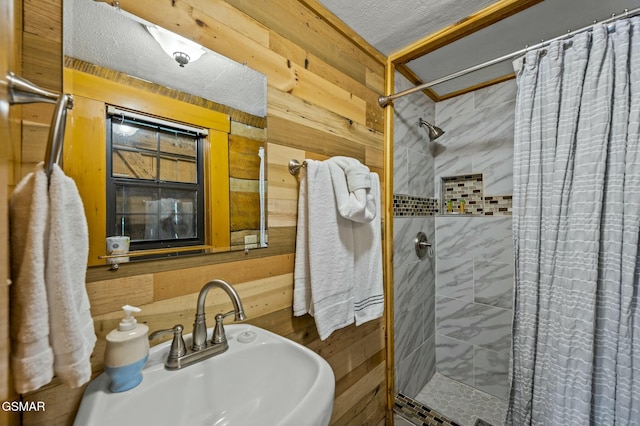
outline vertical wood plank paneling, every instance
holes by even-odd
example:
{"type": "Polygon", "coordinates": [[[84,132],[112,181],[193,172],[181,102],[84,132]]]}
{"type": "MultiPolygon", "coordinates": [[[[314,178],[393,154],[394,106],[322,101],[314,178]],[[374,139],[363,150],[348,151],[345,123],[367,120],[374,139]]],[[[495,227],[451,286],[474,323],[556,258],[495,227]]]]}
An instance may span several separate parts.
{"type": "Polygon", "coordinates": [[[207,193],[208,197],[206,203],[211,213],[206,220],[209,231],[209,238],[210,244],[219,247],[229,247],[231,244],[228,224],[230,223],[229,199],[229,178],[228,180],[229,168],[228,133],[209,129],[209,154],[207,159],[208,177],[208,189],[207,193]]]}
{"type": "MultiPolygon", "coordinates": [[[[347,30],[338,28],[335,19],[324,19],[318,12],[323,10],[316,1],[274,0],[263,7],[256,7],[255,2],[242,0],[120,0],[122,8],[191,38],[231,58],[266,74],[268,79],[267,159],[269,250],[275,247],[277,254],[230,262],[207,264],[207,258],[181,269],[154,271],[141,265],[106,276],[100,272],[87,274],[103,277],[88,284],[98,339],[92,359],[95,375],[101,371],[105,334],[117,325],[120,306],[133,298],[144,310],[139,319],[155,329],[192,321],[198,289],[209,279],[226,278],[237,288],[250,315],[248,321],[305,345],[327,359],[336,373],[337,383],[332,424],[379,424],[385,417],[385,321],[381,319],[357,327],[351,326],[335,332],[325,341],[320,341],[311,316],[292,317],[293,268],[298,182],[286,169],[289,159],[321,159],[336,155],[350,156],[360,160],[382,175],[385,167],[383,160],[383,111],[377,106],[377,98],[383,92],[384,62],[370,46],[361,47],[349,39],[347,30]]],[[[47,87],[55,89],[62,68],[60,54],[61,17],[56,11],[63,0],[23,0],[35,16],[29,22],[39,22],[25,36],[25,67],[44,81],[46,75],[53,75],[47,87]]],[[[27,400],[46,401],[46,413],[32,413],[24,418],[24,425],[71,424],[79,403],[82,389],[71,391],[54,380],[51,385],[25,396],[27,400]]],[[[208,302],[209,313],[227,309],[225,298],[213,296],[208,302]]],[[[34,110],[30,132],[38,132],[49,118],[40,120],[34,110]]],[[[22,148],[33,160],[38,158],[38,144],[22,148]]]]}

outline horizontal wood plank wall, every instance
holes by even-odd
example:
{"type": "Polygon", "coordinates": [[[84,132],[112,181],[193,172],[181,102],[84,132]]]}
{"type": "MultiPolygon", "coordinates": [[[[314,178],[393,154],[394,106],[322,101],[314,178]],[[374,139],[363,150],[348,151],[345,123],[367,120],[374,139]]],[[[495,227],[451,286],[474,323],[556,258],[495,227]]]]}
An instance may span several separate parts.
{"type": "MultiPolygon", "coordinates": [[[[312,317],[293,317],[292,312],[293,268],[298,182],[287,171],[289,159],[322,158],[337,155],[351,156],[358,159],[383,176],[383,111],[376,102],[384,89],[384,57],[369,46],[362,48],[348,38],[349,31],[338,28],[335,18],[325,19],[317,13],[325,9],[315,0],[274,0],[257,2],[253,0],[120,0],[121,8],[197,41],[210,48],[266,74],[268,78],[267,156],[269,249],[252,253],[243,260],[182,261],[177,263],[156,263],[159,267],[151,273],[136,274],[134,269],[120,271],[108,276],[101,272],[89,270],[87,279],[98,342],[92,356],[94,374],[101,373],[105,334],[118,325],[120,306],[126,303],[136,304],[144,310],[138,319],[147,323],[152,330],[169,327],[177,323],[192,324],[198,289],[210,278],[224,278],[238,289],[247,312],[247,321],[303,344],[327,359],[336,375],[336,393],[331,423],[335,425],[379,425],[385,417],[385,323],[383,319],[339,330],[324,341],[320,341],[312,317]]],[[[50,89],[59,90],[61,86],[61,0],[24,0],[24,68],[28,78],[50,89]]],[[[25,395],[25,399],[46,402],[46,412],[24,414],[24,425],[72,424],[84,388],[71,390],[55,381],[38,391],[25,395]]],[[[36,140],[46,134],[52,110],[47,106],[26,107],[25,133],[35,135],[36,140]]],[[[24,175],[44,154],[41,144],[29,144],[25,134],[22,147],[24,175]]],[[[215,290],[208,298],[207,313],[229,309],[227,297],[215,290]]]]}

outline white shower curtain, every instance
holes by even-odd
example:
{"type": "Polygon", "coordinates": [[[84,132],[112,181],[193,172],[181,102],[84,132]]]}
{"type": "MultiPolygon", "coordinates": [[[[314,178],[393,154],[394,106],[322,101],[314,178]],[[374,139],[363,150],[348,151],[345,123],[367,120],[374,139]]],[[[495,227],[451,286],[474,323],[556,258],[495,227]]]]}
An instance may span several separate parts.
{"type": "Polygon", "coordinates": [[[640,267],[638,252],[640,221],[640,18],[620,19],[613,26],[599,25],[566,41],[558,41],[542,50],[528,52],[518,78],[514,167],[514,242],[516,261],[511,385],[507,425],[640,425],[640,314],[638,310],[640,267]]]}

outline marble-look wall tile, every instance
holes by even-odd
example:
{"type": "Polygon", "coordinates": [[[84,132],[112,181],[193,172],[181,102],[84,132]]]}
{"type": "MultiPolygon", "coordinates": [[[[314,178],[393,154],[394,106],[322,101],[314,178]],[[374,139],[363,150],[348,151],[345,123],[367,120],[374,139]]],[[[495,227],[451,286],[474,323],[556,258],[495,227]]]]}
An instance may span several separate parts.
{"type": "Polygon", "coordinates": [[[453,117],[472,113],[474,109],[474,93],[467,93],[459,96],[441,101],[435,104],[435,115],[437,120],[440,117],[453,117]]]}
{"type": "Polygon", "coordinates": [[[417,306],[421,306],[429,299],[435,295],[435,287],[432,282],[433,270],[431,264],[426,257],[418,262],[408,262],[394,267],[394,302],[400,306],[395,309],[401,311],[411,309],[417,306]]]}
{"type": "Polygon", "coordinates": [[[481,261],[475,261],[474,270],[474,301],[476,302],[506,309],[512,309],[513,300],[514,276],[514,263],[500,263],[481,261]]]}
{"type": "Polygon", "coordinates": [[[433,158],[429,155],[424,155],[409,149],[408,152],[408,194],[424,197],[434,197],[435,192],[434,183],[434,163],[433,158]]]}
{"type": "Polygon", "coordinates": [[[395,145],[394,148],[394,194],[408,194],[409,188],[409,172],[408,153],[408,149],[400,145],[395,145]]]}
{"type": "Polygon", "coordinates": [[[474,107],[476,111],[480,111],[490,106],[513,102],[515,102],[517,93],[517,87],[516,80],[513,79],[508,81],[477,90],[473,92],[474,96],[474,107]]]}
{"type": "Polygon", "coordinates": [[[484,177],[484,195],[513,194],[513,147],[485,151],[476,152],[472,157],[472,171],[478,173],[483,173],[484,177]]]}
{"type": "Polygon", "coordinates": [[[496,351],[509,351],[511,344],[511,332],[512,314],[511,310],[503,309],[465,301],[437,296],[436,301],[436,333],[473,345],[496,351]]]}
{"type": "Polygon", "coordinates": [[[417,395],[436,372],[436,367],[435,344],[434,345],[435,336],[426,341],[413,352],[404,360],[396,363],[396,390],[404,394],[413,398],[417,395]]]}
{"type": "MultiPolygon", "coordinates": [[[[433,259],[428,258],[418,259],[413,255],[416,260],[411,260],[403,263],[395,262],[394,269],[394,321],[395,351],[397,359],[402,359],[412,352],[429,337],[435,333],[435,287],[434,282],[433,259]]],[[[418,224],[429,221],[411,220],[400,220],[406,223],[418,224]]],[[[417,228],[430,232],[427,226],[417,228]]],[[[410,225],[405,230],[411,230],[410,225]]]]}
{"type": "Polygon", "coordinates": [[[456,115],[437,115],[436,120],[437,126],[442,128],[446,133],[437,140],[443,145],[445,152],[461,151],[461,154],[468,155],[476,152],[513,147],[514,133],[514,103],[506,103],[485,108],[481,111],[474,110],[468,113],[456,115]]]}
{"type": "MultiPolygon", "coordinates": [[[[507,385],[508,357],[511,341],[513,266],[512,217],[485,216],[481,217],[437,216],[435,221],[436,231],[436,302],[437,370],[443,374],[503,398],[507,385]]],[[[434,157],[434,177],[435,197],[441,197],[441,177],[483,173],[484,195],[507,196],[513,192],[513,144],[516,88],[515,81],[508,81],[436,104],[436,124],[447,132],[437,141],[434,157]]]]}
{"type": "Polygon", "coordinates": [[[400,98],[394,102],[394,144],[406,147],[414,146],[419,136],[419,130],[415,124],[417,121],[420,113],[420,109],[408,99],[400,98]]]}
{"type": "Polygon", "coordinates": [[[474,350],[474,387],[504,400],[508,399],[508,385],[509,363],[510,358],[508,353],[496,352],[476,347],[474,350]]]}
{"type": "Polygon", "coordinates": [[[404,392],[408,389],[417,393],[429,380],[435,368],[435,346],[433,342],[435,331],[435,259],[427,258],[419,259],[415,254],[414,239],[419,230],[425,232],[431,241],[435,241],[435,221],[433,217],[420,217],[404,218],[394,217],[394,345],[396,361],[396,390],[404,392]]]}
{"type": "Polygon", "coordinates": [[[439,257],[436,263],[436,295],[460,299],[468,301],[473,301],[473,285],[474,281],[473,270],[474,265],[473,260],[455,257],[451,257],[443,258],[439,257]]]}
{"type": "Polygon", "coordinates": [[[397,361],[401,361],[405,359],[423,343],[425,310],[421,307],[417,307],[413,309],[398,311],[394,309],[394,356],[397,361]]]}
{"type": "Polygon", "coordinates": [[[436,370],[442,374],[460,382],[473,386],[473,354],[474,356],[473,346],[466,343],[449,338],[440,334],[436,333],[436,370]]]}
{"type": "Polygon", "coordinates": [[[458,152],[444,152],[434,159],[434,181],[435,193],[434,197],[441,198],[442,196],[442,178],[445,177],[470,174],[473,172],[472,157],[458,152]]]}
{"type": "Polygon", "coordinates": [[[424,142],[425,135],[423,131],[419,126],[419,119],[421,115],[421,111],[412,107],[410,110],[406,110],[396,111],[396,115],[394,119],[394,146],[400,146],[422,154],[428,154],[428,147],[424,142]],[[410,118],[406,116],[410,114],[410,118]]]}
{"type": "Polygon", "coordinates": [[[512,194],[512,158],[515,115],[515,82],[509,81],[441,102],[436,105],[436,124],[447,132],[437,142],[439,148],[434,160],[434,180],[435,196],[439,198],[441,177],[477,172],[485,173],[485,194],[512,194]]]}
{"type": "MultiPolygon", "coordinates": [[[[427,135],[424,130],[419,125],[420,118],[432,123],[435,121],[435,103],[422,93],[416,93],[399,98],[394,101],[394,145],[400,145],[422,154],[427,154],[429,147],[427,143],[428,139],[427,135]]],[[[415,86],[404,77],[396,72],[395,75],[395,90],[398,92],[415,86]]]]}
{"type": "MultiPolygon", "coordinates": [[[[423,304],[422,308],[424,312],[424,319],[423,332],[424,332],[422,341],[425,341],[435,336],[435,295],[429,299],[423,304]]],[[[435,358],[435,349],[433,355],[435,358]]]]}
{"type": "MultiPolygon", "coordinates": [[[[433,184],[433,175],[434,165],[427,134],[419,125],[419,119],[422,118],[433,123],[435,119],[435,103],[421,93],[416,93],[397,99],[394,104],[394,193],[401,193],[409,195],[425,197],[433,197],[435,192],[433,184]]],[[[395,91],[401,91],[415,86],[400,74],[395,73],[395,91]]]]}
{"type": "Polygon", "coordinates": [[[444,259],[451,258],[474,259],[505,263],[513,263],[512,222],[512,217],[436,217],[436,235],[437,259],[444,259]]]}
{"type": "Polygon", "coordinates": [[[434,237],[425,230],[434,228],[433,221],[433,217],[409,217],[407,218],[393,217],[394,231],[394,265],[409,262],[417,262],[419,260],[415,253],[415,248],[414,239],[419,231],[425,232],[430,239],[434,237]]]}

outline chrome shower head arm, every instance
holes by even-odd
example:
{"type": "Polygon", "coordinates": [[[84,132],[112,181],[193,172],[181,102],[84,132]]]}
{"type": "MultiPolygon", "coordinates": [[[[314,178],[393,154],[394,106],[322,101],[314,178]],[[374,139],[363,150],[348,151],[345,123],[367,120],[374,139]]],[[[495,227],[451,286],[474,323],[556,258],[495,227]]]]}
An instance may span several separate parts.
{"type": "Polygon", "coordinates": [[[430,141],[432,141],[436,139],[446,132],[442,129],[427,122],[421,118],[419,120],[419,125],[420,127],[425,126],[427,129],[430,141]]]}

